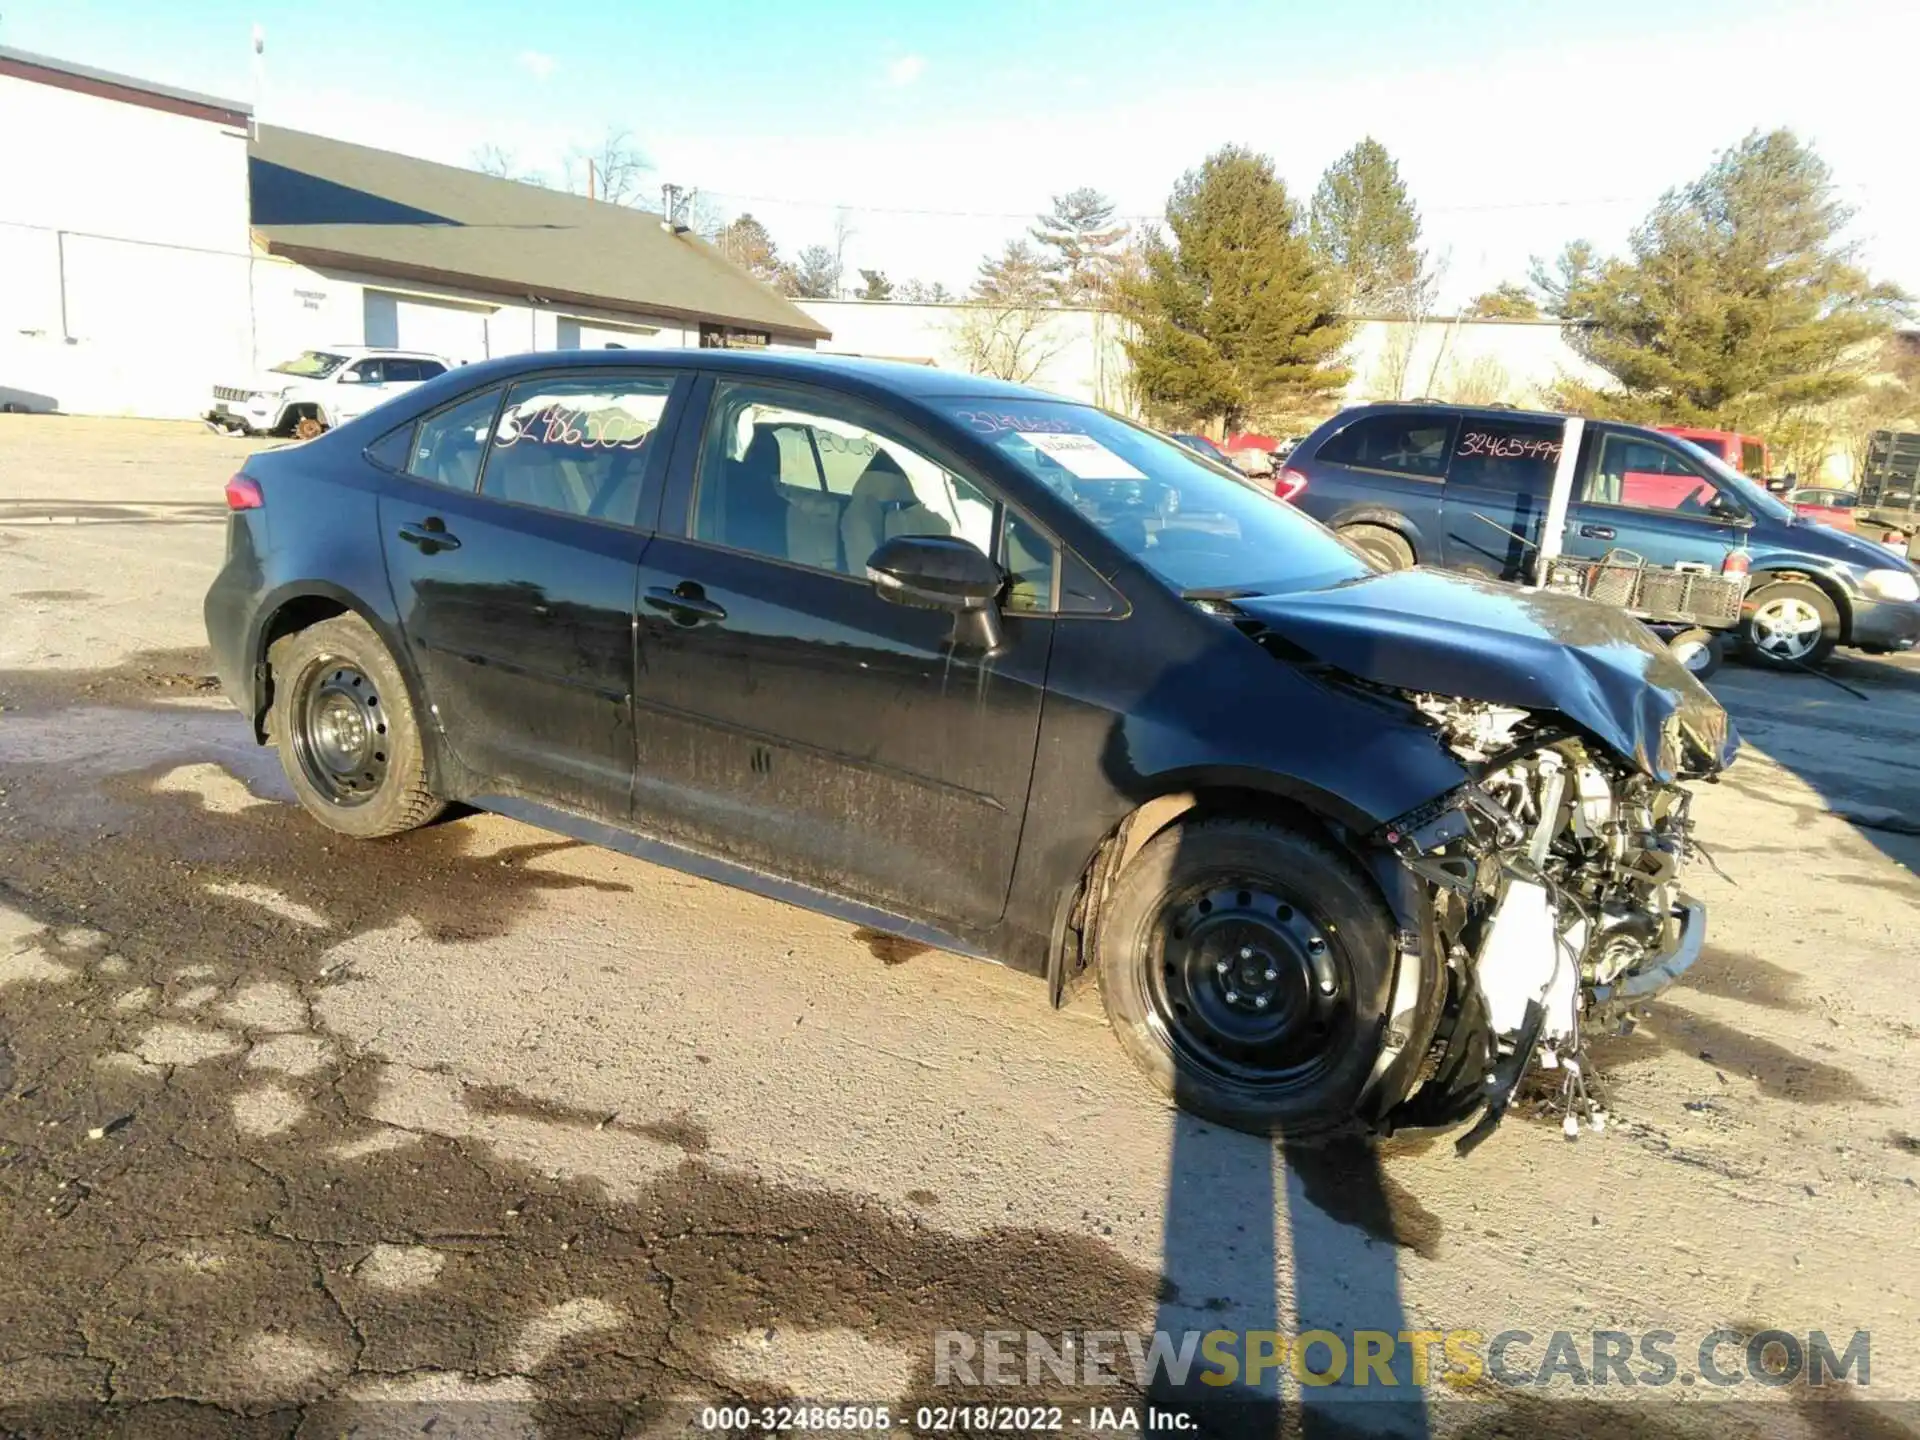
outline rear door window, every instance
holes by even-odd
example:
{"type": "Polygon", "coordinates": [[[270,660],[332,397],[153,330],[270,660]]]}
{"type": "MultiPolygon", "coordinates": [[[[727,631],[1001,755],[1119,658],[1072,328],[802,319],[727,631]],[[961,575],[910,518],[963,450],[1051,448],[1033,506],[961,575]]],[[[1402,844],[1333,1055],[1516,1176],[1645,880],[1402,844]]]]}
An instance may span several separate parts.
{"type": "Polygon", "coordinates": [[[471,491],[476,487],[487,437],[501,396],[499,386],[457,402],[431,414],[422,421],[406,469],[414,477],[455,489],[471,491]]]}
{"type": "Polygon", "coordinates": [[[548,377],[514,384],[497,421],[481,484],[482,494],[511,503],[616,523],[633,523],[646,464],[675,383],[670,375],[601,375],[590,377],[548,377]]]}
{"type": "Polygon", "coordinates": [[[1559,460],[1564,432],[1561,424],[1550,422],[1510,421],[1470,417],[1463,419],[1447,477],[1449,486],[1521,494],[1547,494],[1559,460]]]}
{"type": "Polygon", "coordinates": [[[1456,425],[1455,417],[1442,414],[1396,413],[1365,417],[1344,428],[1322,444],[1314,458],[1327,463],[1434,479],[1446,476],[1450,446],[1456,425]]]}

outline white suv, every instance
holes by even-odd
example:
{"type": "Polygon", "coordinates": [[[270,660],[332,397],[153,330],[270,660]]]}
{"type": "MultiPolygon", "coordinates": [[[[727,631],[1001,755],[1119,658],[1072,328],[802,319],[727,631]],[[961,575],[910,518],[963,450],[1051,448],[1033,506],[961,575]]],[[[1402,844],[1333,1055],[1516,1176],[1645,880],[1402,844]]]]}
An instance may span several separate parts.
{"type": "Polygon", "coordinates": [[[210,427],[242,434],[290,434],[303,440],[363,413],[390,398],[444,373],[451,365],[444,358],[419,352],[363,347],[338,347],[309,351],[257,375],[245,386],[215,385],[213,403],[205,418],[210,427]]]}

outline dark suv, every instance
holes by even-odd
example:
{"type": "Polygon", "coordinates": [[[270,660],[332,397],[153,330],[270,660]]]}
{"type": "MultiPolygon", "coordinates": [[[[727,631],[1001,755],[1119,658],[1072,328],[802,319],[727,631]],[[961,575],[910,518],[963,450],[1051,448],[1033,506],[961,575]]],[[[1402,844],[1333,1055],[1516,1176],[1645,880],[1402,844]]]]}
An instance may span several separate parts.
{"type": "MultiPolygon", "coordinates": [[[[1622,548],[1657,564],[1702,563],[1719,570],[1730,551],[1744,551],[1753,576],[1741,632],[1749,654],[1761,662],[1791,669],[1822,662],[1840,644],[1881,652],[1909,649],[1920,639],[1920,585],[1913,566],[1895,550],[1805,520],[1755,482],[1686,440],[1637,426],[1594,421],[1586,426],[1562,543],[1568,555],[1597,557],[1622,548]]],[[[1521,579],[1537,542],[1559,453],[1564,416],[1417,402],[1351,408],[1322,425],[1289,456],[1280,492],[1390,569],[1420,563],[1510,580],[1521,579]]]]}
{"type": "Polygon", "coordinates": [[[258,740],[275,744],[298,801],[323,824],[353,837],[393,836],[463,802],[1048,977],[1054,999],[1094,976],[1123,1046],[1179,1103],[1238,1127],[1305,1137],[1347,1125],[1442,1126],[1500,1108],[1540,1045],[1577,1049],[1580,1021],[1657,991],[1699,954],[1704,915],[1674,884],[1689,847],[1685,777],[1717,772],[1737,743],[1720,707],[1636,625],[1596,605],[1429,573],[1385,574],[1315,522],[1160,436],[1095,409],[990,380],[872,362],[718,351],[525,355],[466,367],[306,444],[253,456],[230,483],[229,555],[205,602],[215,666],[258,740]]]}

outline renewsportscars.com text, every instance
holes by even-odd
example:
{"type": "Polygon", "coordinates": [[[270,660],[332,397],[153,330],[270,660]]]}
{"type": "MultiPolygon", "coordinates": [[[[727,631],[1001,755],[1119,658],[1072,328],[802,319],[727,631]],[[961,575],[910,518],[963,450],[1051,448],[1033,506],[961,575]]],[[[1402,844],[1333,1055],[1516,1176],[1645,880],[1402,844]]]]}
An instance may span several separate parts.
{"type": "Polygon", "coordinates": [[[935,1332],[933,1376],[935,1386],[1155,1385],[1259,1388],[1286,1377],[1303,1386],[1446,1386],[1463,1389],[1489,1383],[1510,1387],[1816,1386],[1844,1382],[1863,1387],[1871,1384],[1870,1331],[1849,1331],[1836,1342],[1824,1331],[1718,1329],[1692,1339],[1670,1331],[1593,1331],[1356,1330],[1347,1335],[1319,1328],[1294,1335],[1273,1331],[1229,1331],[935,1332]]]}

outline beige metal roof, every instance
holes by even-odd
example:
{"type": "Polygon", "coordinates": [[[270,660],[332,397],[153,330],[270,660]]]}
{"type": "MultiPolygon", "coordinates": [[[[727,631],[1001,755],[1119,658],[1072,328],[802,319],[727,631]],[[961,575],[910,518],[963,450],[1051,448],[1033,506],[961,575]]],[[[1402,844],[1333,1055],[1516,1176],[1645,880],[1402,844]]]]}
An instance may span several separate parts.
{"type": "Polygon", "coordinates": [[[271,252],[308,263],[332,264],[395,277],[453,284],[487,293],[593,306],[613,312],[716,322],[791,339],[828,339],[829,330],[690,233],[674,233],[659,215],[302,132],[260,125],[251,144],[253,230],[271,252]]]}

